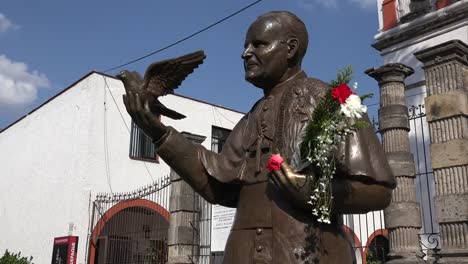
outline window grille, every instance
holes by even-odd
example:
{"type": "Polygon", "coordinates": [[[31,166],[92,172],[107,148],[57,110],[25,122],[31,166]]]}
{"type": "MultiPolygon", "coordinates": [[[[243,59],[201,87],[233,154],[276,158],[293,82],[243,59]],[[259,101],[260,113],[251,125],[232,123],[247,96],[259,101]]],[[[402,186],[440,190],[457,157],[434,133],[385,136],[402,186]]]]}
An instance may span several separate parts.
{"type": "Polygon", "coordinates": [[[151,138],[148,136],[132,121],[131,125],[130,146],[129,154],[131,158],[138,159],[153,160],[157,160],[157,156],[154,145],[151,138]]]}
{"type": "Polygon", "coordinates": [[[212,126],[212,137],[211,150],[217,153],[221,152],[222,149],[226,141],[228,136],[231,131],[230,130],[218,127],[212,126]]]}

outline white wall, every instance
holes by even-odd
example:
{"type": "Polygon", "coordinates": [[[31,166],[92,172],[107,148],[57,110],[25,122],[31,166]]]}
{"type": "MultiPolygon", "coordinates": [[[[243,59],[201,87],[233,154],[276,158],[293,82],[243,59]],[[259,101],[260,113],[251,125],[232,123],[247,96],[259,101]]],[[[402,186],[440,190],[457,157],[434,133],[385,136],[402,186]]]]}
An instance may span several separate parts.
{"type": "MultiPolygon", "coordinates": [[[[69,222],[75,225],[74,235],[79,236],[78,254],[77,263],[85,263],[86,242],[89,229],[90,213],[89,203],[100,192],[116,192],[131,191],[169,173],[169,168],[166,164],[146,163],[150,173],[148,173],[142,161],[129,159],[130,119],[122,102],[123,84],[118,80],[94,73],[68,90],[9,128],[0,133],[0,215],[0,253],[7,249],[14,252],[22,251],[22,255],[33,256],[35,264],[50,263],[54,237],[67,235],[69,222]],[[106,172],[105,140],[107,143],[108,162],[110,170],[106,172]]],[[[188,118],[177,122],[163,118],[162,121],[173,126],[179,130],[207,136],[204,145],[210,148],[211,138],[211,126],[215,125],[230,129],[243,115],[178,96],[169,95],[162,100],[167,106],[186,114],[188,118]]]]}

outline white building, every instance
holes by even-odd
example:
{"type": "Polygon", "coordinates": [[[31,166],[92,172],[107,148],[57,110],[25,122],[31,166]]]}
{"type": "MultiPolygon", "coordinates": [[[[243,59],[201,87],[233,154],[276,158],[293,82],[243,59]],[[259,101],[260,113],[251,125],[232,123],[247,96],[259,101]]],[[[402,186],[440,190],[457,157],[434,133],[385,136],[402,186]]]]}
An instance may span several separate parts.
{"type": "MultiPolygon", "coordinates": [[[[161,160],[157,159],[151,144],[145,146],[141,133],[133,129],[131,119],[122,103],[123,85],[119,79],[96,72],[91,72],[22,118],[0,132],[0,232],[0,253],[7,249],[13,252],[21,251],[23,256],[33,256],[35,264],[50,263],[54,238],[72,234],[79,237],[77,263],[85,263],[89,243],[88,238],[92,228],[92,203],[98,193],[121,193],[139,189],[161,179],[169,174],[170,168],[161,160]]],[[[202,143],[207,149],[212,149],[212,132],[218,128],[231,129],[244,114],[239,112],[178,95],[169,95],[160,99],[168,107],[187,115],[186,119],[175,121],[162,116],[162,122],[180,130],[208,138],[202,143]]],[[[160,207],[167,210],[167,200],[162,198],[160,207]]]]}
{"type": "Polygon", "coordinates": [[[426,83],[423,65],[413,54],[417,52],[453,40],[459,40],[468,44],[468,0],[428,0],[424,1],[404,0],[378,0],[379,32],[375,37],[375,42],[372,46],[379,51],[382,58],[382,65],[390,63],[402,63],[414,69],[415,73],[405,80],[405,91],[406,103],[409,109],[410,125],[411,129],[409,134],[412,153],[415,159],[416,171],[416,178],[415,183],[418,202],[420,202],[422,227],[420,232],[421,248],[433,248],[439,245],[438,237],[439,229],[435,222],[434,203],[434,176],[432,172],[429,150],[429,130],[425,115],[424,99],[427,95],[426,90],[426,83]]]}
{"type": "MultiPolygon", "coordinates": [[[[468,0],[432,0],[422,1],[400,0],[377,0],[379,23],[379,32],[375,37],[375,42],[372,46],[379,51],[382,58],[382,65],[390,63],[402,63],[413,68],[415,72],[405,80],[406,89],[405,91],[406,103],[409,109],[411,151],[415,159],[416,171],[416,179],[415,183],[418,201],[421,207],[421,215],[422,227],[420,231],[421,249],[437,247],[439,243],[438,239],[439,229],[435,221],[434,204],[434,177],[430,163],[429,146],[429,131],[425,116],[424,99],[426,95],[425,77],[423,65],[413,54],[417,52],[451,40],[460,40],[468,44],[468,0]]],[[[349,215],[344,217],[344,223],[354,231],[356,254],[358,263],[365,263],[367,252],[374,249],[374,260],[383,261],[383,255],[379,253],[375,256],[376,251],[385,250],[382,246],[383,239],[374,244],[374,239],[388,236],[388,232],[385,227],[383,212],[372,212],[365,215],[349,215]]]]}
{"type": "MultiPolygon", "coordinates": [[[[162,160],[157,160],[150,144],[135,144],[144,138],[132,129],[132,125],[121,99],[124,89],[121,82],[110,76],[92,72],[19,120],[0,132],[0,254],[6,249],[34,257],[35,264],[51,262],[53,239],[71,233],[79,237],[77,263],[85,263],[91,243],[88,239],[95,230],[95,220],[105,216],[112,204],[103,211],[101,217],[93,217],[93,204],[98,193],[124,193],[136,190],[168,175],[170,170],[162,160]]],[[[455,39],[468,43],[468,0],[455,1],[437,0],[426,1],[425,13],[410,8],[410,0],[378,0],[379,32],[375,37],[374,47],[380,51],[384,64],[396,62],[403,63],[415,69],[415,74],[406,79],[407,106],[423,105],[426,94],[425,79],[422,65],[413,54],[418,51],[455,39]]],[[[235,111],[176,95],[171,95],[161,99],[169,108],[176,109],[187,116],[185,120],[175,121],[162,117],[163,123],[193,134],[207,136],[203,144],[208,150],[218,146],[213,130],[219,128],[231,129],[244,114],[235,111]]],[[[416,184],[423,223],[421,234],[436,234],[438,229],[434,221],[433,205],[434,183],[428,153],[429,135],[422,108],[417,108],[412,118],[410,139],[417,166],[416,184]]],[[[363,263],[369,246],[376,237],[386,235],[381,211],[364,215],[345,216],[345,224],[354,230],[358,263],[363,263]]],[[[160,199],[161,210],[167,209],[167,199],[160,199]]],[[[424,235],[421,242],[431,246],[425,239],[424,235]]],[[[101,202],[107,197],[100,197],[101,202]]]]}

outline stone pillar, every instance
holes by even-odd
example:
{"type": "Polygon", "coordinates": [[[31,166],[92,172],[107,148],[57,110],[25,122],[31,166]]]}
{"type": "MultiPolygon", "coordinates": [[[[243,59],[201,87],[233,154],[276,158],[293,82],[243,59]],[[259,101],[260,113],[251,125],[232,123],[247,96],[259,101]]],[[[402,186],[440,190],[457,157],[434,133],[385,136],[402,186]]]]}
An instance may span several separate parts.
{"type": "MultiPolygon", "coordinates": [[[[168,263],[171,264],[196,263],[195,259],[199,254],[199,249],[197,220],[199,211],[198,210],[197,199],[195,198],[196,192],[172,170],[171,171],[170,175],[171,179],[171,191],[169,201],[169,205],[170,219],[168,235],[168,263]]],[[[206,137],[192,134],[185,132],[181,132],[185,137],[195,143],[199,144],[203,142],[206,137]]]]}
{"type": "Polygon", "coordinates": [[[409,139],[408,135],[409,131],[408,110],[405,104],[405,96],[404,92],[405,88],[404,79],[408,76],[414,73],[413,69],[402,64],[397,63],[393,64],[387,64],[377,69],[374,68],[366,70],[366,74],[378,81],[380,92],[379,129],[382,136],[382,144],[398,186],[393,190],[391,204],[384,211],[385,225],[389,232],[390,251],[388,257],[391,260],[387,263],[424,263],[418,235],[421,227],[420,208],[419,204],[416,200],[415,177],[415,168],[413,156],[410,150],[409,139]]]}
{"type": "Polygon", "coordinates": [[[468,263],[468,57],[468,45],[458,40],[453,40],[415,53],[416,58],[424,63],[427,94],[425,101],[426,114],[429,125],[431,143],[430,147],[432,168],[435,178],[435,202],[436,220],[440,226],[441,244],[440,259],[438,263],[468,263]]]}

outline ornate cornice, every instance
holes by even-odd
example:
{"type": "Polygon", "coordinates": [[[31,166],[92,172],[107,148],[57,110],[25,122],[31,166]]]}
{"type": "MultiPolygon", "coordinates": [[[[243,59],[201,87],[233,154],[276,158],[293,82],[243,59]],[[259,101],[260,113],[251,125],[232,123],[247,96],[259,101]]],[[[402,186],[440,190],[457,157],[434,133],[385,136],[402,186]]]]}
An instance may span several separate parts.
{"type": "Polygon", "coordinates": [[[440,10],[434,11],[410,21],[399,25],[381,33],[376,36],[376,42],[371,46],[380,51],[407,40],[444,27],[455,22],[465,20],[468,16],[468,1],[460,1],[440,10]]]}
{"type": "Polygon", "coordinates": [[[430,67],[442,64],[451,61],[457,61],[467,66],[468,66],[468,45],[463,42],[459,40],[452,40],[414,53],[415,57],[424,64],[424,67],[430,67]]]}

